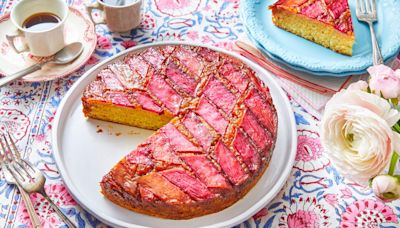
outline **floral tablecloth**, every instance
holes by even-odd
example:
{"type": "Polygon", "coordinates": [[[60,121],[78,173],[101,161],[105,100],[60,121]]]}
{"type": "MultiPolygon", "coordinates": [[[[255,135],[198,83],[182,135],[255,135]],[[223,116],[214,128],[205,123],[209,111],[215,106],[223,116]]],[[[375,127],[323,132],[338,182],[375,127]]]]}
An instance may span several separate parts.
{"type": "MultiPolygon", "coordinates": [[[[7,130],[12,132],[23,155],[40,168],[45,174],[48,180],[46,189],[49,195],[79,227],[101,227],[106,226],[76,204],[64,185],[52,156],[51,132],[53,119],[60,101],[71,86],[84,72],[98,62],[130,47],[140,44],[163,40],[183,40],[213,45],[230,50],[236,39],[247,40],[238,12],[239,0],[145,0],[142,9],[143,17],[141,27],[126,34],[112,34],[104,25],[96,26],[98,42],[95,52],[84,67],[67,77],[58,80],[40,83],[32,83],[16,82],[0,89],[0,132],[7,130]]],[[[239,227],[400,227],[400,201],[385,204],[375,198],[370,189],[359,186],[341,177],[325,157],[320,143],[318,129],[318,118],[308,113],[291,98],[291,103],[296,117],[298,136],[297,156],[290,177],[282,190],[272,202],[239,227]]],[[[0,226],[9,227],[30,227],[29,217],[19,194],[14,186],[7,185],[4,180],[0,180],[0,226]]],[[[39,195],[31,195],[32,199],[44,227],[66,227],[50,209],[45,200],[39,195]]],[[[0,0],[0,15],[9,11],[15,1],[9,0],[0,0]]],[[[83,10],[83,0],[67,0],[68,4],[83,10]]]]}

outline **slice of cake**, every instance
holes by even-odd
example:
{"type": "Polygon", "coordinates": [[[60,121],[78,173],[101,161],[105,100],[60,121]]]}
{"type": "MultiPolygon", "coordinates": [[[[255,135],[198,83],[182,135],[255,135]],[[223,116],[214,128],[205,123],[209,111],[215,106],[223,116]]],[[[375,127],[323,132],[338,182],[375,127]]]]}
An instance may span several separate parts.
{"type": "Polygon", "coordinates": [[[256,77],[255,72],[240,61],[230,56],[200,47],[178,45],[147,49],[141,52],[129,54],[101,70],[94,81],[89,84],[82,97],[84,115],[88,117],[149,129],[158,129],[153,135],[123,158],[105,175],[100,184],[102,193],[110,200],[121,206],[137,212],[170,219],[187,219],[219,211],[231,205],[244,196],[257,182],[268,166],[276,140],[278,119],[268,88],[256,77]]]}
{"type": "Polygon", "coordinates": [[[355,40],[350,10],[348,4],[347,0],[279,0],[268,8],[272,10],[272,19],[274,24],[279,27],[311,41],[331,49],[339,53],[351,56],[352,54],[352,48],[355,40]]]}

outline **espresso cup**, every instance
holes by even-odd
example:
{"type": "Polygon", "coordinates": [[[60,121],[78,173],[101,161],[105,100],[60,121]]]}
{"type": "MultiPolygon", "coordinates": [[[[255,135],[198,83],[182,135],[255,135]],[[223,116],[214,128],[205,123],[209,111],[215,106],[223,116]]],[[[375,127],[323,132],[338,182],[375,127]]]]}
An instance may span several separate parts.
{"type": "Polygon", "coordinates": [[[64,25],[69,12],[68,5],[62,0],[22,0],[14,6],[11,12],[10,18],[16,29],[16,33],[5,35],[9,43],[17,53],[28,51],[33,55],[42,57],[47,56],[51,56],[60,50],[65,46],[64,37],[64,25]],[[23,46],[20,42],[16,42],[16,38],[21,38],[23,46]]]}
{"type": "Polygon", "coordinates": [[[90,17],[94,24],[106,24],[111,32],[125,32],[130,30],[136,27],[140,24],[141,19],[140,12],[142,0],[98,0],[93,4],[86,7],[87,11],[90,17]],[[95,21],[92,14],[93,9],[97,9],[101,11],[101,18],[99,21],[95,21]]]}

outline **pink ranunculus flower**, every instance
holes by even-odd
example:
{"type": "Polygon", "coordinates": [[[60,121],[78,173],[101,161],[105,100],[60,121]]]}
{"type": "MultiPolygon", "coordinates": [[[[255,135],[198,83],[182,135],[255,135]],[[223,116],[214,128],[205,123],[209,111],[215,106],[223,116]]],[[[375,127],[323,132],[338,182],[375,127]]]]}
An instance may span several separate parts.
{"type": "Polygon", "coordinates": [[[370,86],[372,92],[379,96],[382,94],[383,97],[387,99],[394,98],[398,98],[400,95],[400,74],[393,71],[390,67],[383,65],[376,65],[367,69],[370,75],[369,87],[370,86]]]}
{"type": "Polygon", "coordinates": [[[354,90],[367,91],[368,87],[368,83],[366,81],[360,80],[358,81],[353,83],[348,86],[348,90],[354,90]]]}
{"type": "Polygon", "coordinates": [[[375,195],[379,198],[385,202],[389,202],[399,198],[400,196],[400,176],[396,177],[388,175],[377,175],[372,181],[372,188],[375,195]]]}
{"type": "Polygon", "coordinates": [[[327,156],[339,172],[350,180],[362,185],[367,185],[369,179],[374,177],[381,173],[389,161],[394,150],[400,151],[400,139],[398,133],[394,132],[391,128],[400,118],[400,113],[391,107],[389,103],[384,99],[378,96],[361,91],[355,90],[344,90],[334,95],[331,100],[327,103],[325,113],[321,122],[321,140],[326,152],[327,156]]]}

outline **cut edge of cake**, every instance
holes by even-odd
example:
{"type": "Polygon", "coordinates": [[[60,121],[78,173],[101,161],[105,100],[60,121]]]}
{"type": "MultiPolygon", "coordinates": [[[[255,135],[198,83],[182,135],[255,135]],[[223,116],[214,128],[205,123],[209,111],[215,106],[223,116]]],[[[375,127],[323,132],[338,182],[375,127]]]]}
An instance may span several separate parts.
{"type": "Polygon", "coordinates": [[[82,102],[84,102],[83,110],[85,117],[107,121],[135,127],[142,128],[150,130],[156,130],[160,128],[170,122],[173,117],[173,115],[169,113],[162,113],[162,114],[151,111],[146,110],[139,106],[134,108],[130,107],[114,105],[115,104],[90,99],[82,98],[82,102]]]}
{"type": "MultiPolygon", "coordinates": [[[[299,13],[298,13],[296,8],[291,9],[290,7],[280,5],[283,1],[279,1],[268,8],[272,11],[272,22],[278,27],[315,43],[321,45],[334,51],[345,55],[352,56],[353,52],[353,47],[355,40],[354,32],[353,30],[346,33],[339,30],[333,26],[317,19],[312,18],[299,13]]],[[[347,12],[351,16],[350,11],[347,12]]]]}

